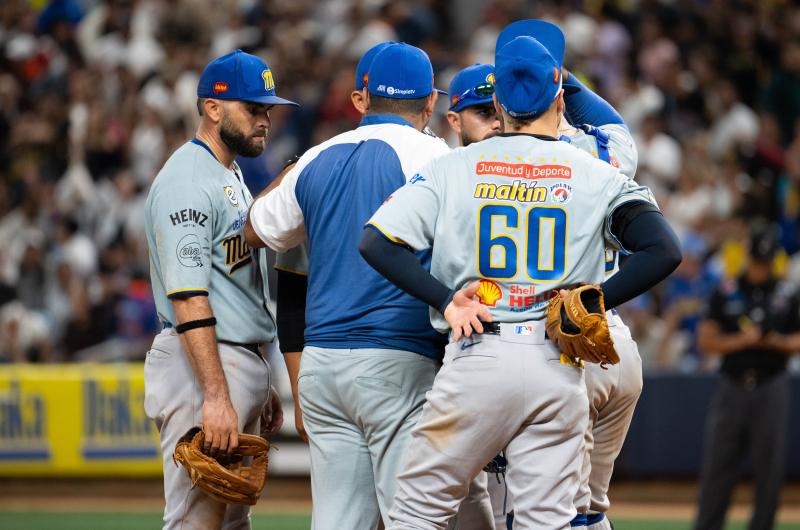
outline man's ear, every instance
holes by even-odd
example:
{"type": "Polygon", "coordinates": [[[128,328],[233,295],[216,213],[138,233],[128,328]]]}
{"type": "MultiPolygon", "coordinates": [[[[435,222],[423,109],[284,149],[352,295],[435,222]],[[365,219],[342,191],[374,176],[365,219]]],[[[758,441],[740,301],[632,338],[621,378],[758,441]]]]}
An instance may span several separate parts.
{"type": "Polygon", "coordinates": [[[498,116],[500,117],[501,121],[502,121],[503,116],[502,109],[499,103],[496,93],[495,92],[492,96],[493,101],[495,110],[498,116]]]}
{"type": "Polygon", "coordinates": [[[499,103],[496,93],[492,95],[492,96],[496,114],[501,124],[501,131],[505,131],[505,125],[506,117],[499,103]]]}
{"type": "Polygon", "coordinates": [[[426,118],[430,118],[433,115],[436,101],[438,100],[438,93],[435,89],[429,96],[428,102],[425,108],[426,118]]]}
{"type": "Polygon", "coordinates": [[[452,111],[448,111],[447,115],[447,119],[451,127],[456,134],[459,135],[461,134],[461,117],[459,113],[452,111]]]}
{"type": "Polygon", "coordinates": [[[559,93],[559,94],[556,99],[557,114],[561,115],[565,114],[565,110],[564,92],[563,88],[562,88],[559,93]]]}
{"type": "Polygon", "coordinates": [[[354,90],[351,94],[351,101],[356,110],[363,115],[367,114],[368,108],[367,101],[364,96],[363,92],[358,90],[354,90]]]}
{"type": "Polygon", "coordinates": [[[204,117],[206,116],[215,124],[220,122],[224,116],[223,101],[211,98],[207,98],[204,102],[204,117]]]}

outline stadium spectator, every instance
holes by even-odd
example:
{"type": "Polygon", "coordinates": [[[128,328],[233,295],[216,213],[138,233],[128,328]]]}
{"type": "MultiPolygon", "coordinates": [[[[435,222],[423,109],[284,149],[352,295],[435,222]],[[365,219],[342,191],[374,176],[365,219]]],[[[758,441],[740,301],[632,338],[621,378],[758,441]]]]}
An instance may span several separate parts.
{"type": "MultiPolygon", "coordinates": [[[[792,3],[731,4],[722,2],[643,2],[554,3],[517,0],[378,0],[294,1],[256,0],[235,3],[188,0],[83,1],[77,0],[0,0],[0,307],[13,300],[45,319],[52,359],[95,358],[97,352],[116,350],[106,358],[141,357],[135,336],[147,328],[146,301],[138,297],[140,277],[147,277],[147,247],[142,238],[142,201],[162,164],[197,129],[196,86],[204,64],[237,47],[266,58],[289,98],[302,104],[298,109],[273,109],[269,145],[260,158],[240,162],[248,185],[255,194],[269,183],[287,159],[355,125],[357,118],[349,101],[355,64],[363,51],[379,41],[400,39],[424,48],[432,60],[437,86],[445,86],[456,72],[476,62],[492,63],[497,35],[508,23],[525,18],[550,19],[565,31],[567,46],[565,66],[615,105],[636,137],[639,148],[638,180],[653,185],[662,211],[679,231],[697,233],[708,246],[702,266],[729,278],[744,261],[738,229],[773,222],[781,227],[781,241],[789,255],[788,280],[800,283],[800,169],[797,119],[800,114],[800,29],[786,22],[800,17],[800,8],[792,3]]],[[[633,319],[661,323],[671,314],[661,285],[633,319]]],[[[455,147],[442,103],[429,125],[455,147]]],[[[686,349],[674,333],[668,358],[681,365],[686,349]]]]}

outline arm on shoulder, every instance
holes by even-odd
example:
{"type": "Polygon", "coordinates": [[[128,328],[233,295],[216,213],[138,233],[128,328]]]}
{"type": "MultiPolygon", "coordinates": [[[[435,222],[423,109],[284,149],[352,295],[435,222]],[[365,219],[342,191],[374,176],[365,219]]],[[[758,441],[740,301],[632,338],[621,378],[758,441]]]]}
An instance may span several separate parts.
{"type": "MultiPolygon", "coordinates": [[[[263,192],[259,194],[250,206],[244,230],[245,241],[252,248],[264,248],[268,246],[278,251],[285,251],[294,246],[294,244],[287,247],[278,244],[270,239],[270,231],[280,232],[282,236],[291,235],[303,228],[302,215],[292,189],[280,196],[285,179],[295,168],[297,164],[290,164],[283,171],[263,192]],[[269,217],[274,217],[276,212],[270,212],[270,208],[265,204],[268,194],[276,203],[285,202],[295,202],[286,206],[291,210],[291,215],[281,219],[281,227],[275,226],[274,220],[269,217]],[[261,235],[255,226],[258,222],[263,223],[261,235]],[[254,208],[258,213],[254,219],[254,208]]],[[[298,242],[306,236],[303,229],[303,236],[298,242]]]]}

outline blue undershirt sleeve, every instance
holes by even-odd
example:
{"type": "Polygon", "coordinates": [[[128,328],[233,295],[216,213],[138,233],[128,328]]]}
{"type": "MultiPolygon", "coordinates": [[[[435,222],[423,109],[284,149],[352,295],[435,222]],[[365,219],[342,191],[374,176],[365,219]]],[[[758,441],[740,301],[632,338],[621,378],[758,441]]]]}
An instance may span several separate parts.
{"type": "Polygon", "coordinates": [[[566,107],[566,116],[569,122],[576,127],[586,123],[596,127],[612,124],[617,124],[627,128],[620,114],[606,101],[583,85],[575,75],[570,74],[563,84],[565,87],[569,86],[579,88],[579,91],[568,95],[563,95],[566,107]]]}
{"type": "Polygon", "coordinates": [[[427,304],[443,314],[447,306],[451,302],[456,291],[448,288],[426,270],[412,251],[407,247],[391,242],[369,224],[364,230],[359,246],[359,252],[368,264],[392,283],[405,292],[427,304]]]}
{"type": "MultiPolygon", "coordinates": [[[[616,229],[615,235],[625,247],[633,252],[619,272],[602,284],[604,295],[605,309],[609,310],[646,292],[668,276],[681,263],[682,255],[678,238],[660,212],[646,210],[635,204],[627,208],[639,208],[639,214],[628,216],[616,229]]],[[[625,216],[625,204],[614,212],[614,216],[625,216]]]]}

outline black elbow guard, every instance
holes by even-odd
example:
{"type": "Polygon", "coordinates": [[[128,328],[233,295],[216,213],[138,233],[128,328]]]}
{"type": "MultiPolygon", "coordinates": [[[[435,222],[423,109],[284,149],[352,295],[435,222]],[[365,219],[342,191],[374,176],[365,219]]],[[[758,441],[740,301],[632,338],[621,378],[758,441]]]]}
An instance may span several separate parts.
{"type": "Polygon", "coordinates": [[[305,316],[307,289],[308,285],[306,276],[278,270],[277,287],[277,314],[276,319],[279,348],[282,353],[303,351],[304,346],[305,316]]]}

